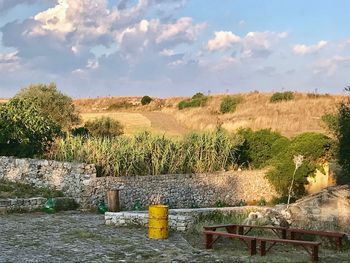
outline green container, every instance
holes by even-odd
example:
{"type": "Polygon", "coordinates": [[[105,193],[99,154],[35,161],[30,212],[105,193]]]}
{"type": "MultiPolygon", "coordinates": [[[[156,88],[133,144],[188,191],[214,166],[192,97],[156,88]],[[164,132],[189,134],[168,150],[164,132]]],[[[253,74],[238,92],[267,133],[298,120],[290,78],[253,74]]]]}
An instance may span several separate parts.
{"type": "Polygon", "coordinates": [[[103,214],[108,211],[108,206],[104,203],[106,202],[102,201],[98,204],[98,213],[103,214]]]}

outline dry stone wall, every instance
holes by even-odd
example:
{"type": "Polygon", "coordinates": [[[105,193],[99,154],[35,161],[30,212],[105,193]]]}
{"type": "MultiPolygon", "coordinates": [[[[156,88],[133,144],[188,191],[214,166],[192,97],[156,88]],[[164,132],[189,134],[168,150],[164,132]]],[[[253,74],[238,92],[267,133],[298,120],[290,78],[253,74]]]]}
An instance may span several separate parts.
{"type": "Polygon", "coordinates": [[[131,210],[135,206],[139,206],[144,209],[151,203],[155,201],[167,204],[172,208],[208,207],[215,206],[218,202],[229,205],[236,205],[242,201],[249,202],[258,201],[262,198],[269,200],[277,194],[273,188],[264,177],[265,171],[245,171],[235,172],[228,172],[201,174],[169,175],[147,176],[119,177],[114,177],[96,178],[83,190],[92,194],[86,195],[92,199],[84,202],[95,204],[104,197],[106,189],[118,188],[122,190],[119,191],[120,201],[123,210],[131,210]]]}
{"type": "Polygon", "coordinates": [[[0,157],[0,179],[5,178],[14,181],[26,182],[38,187],[51,187],[63,191],[67,197],[71,197],[84,208],[95,207],[102,200],[106,198],[106,191],[115,188],[120,189],[119,193],[120,203],[123,210],[132,210],[135,205],[145,209],[151,202],[158,201],[166,203],[172,208],[209,207],[218,203],[232,205],[238,204],[241,200],[246,202],[259,201],[262,197],[267,201],[278,194],[265,178],[265,171],[236,171],[202,174],[143,176],[121,177],[96,177],[96,169],[94,165],[88,164],[61,162],[47,160],[25,159],[17,159],[13,157],[0,157]]]}

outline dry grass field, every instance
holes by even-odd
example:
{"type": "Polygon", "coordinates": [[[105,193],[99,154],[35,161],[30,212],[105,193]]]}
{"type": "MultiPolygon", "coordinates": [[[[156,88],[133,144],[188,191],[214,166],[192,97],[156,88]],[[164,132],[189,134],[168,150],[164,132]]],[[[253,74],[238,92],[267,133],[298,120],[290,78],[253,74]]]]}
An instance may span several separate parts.
{"type": "Polygon", "coordinates": [[[235,94],[243,97],[243,102],[238,105],[237,109],[234,113],[222,114],[219,111],[221,101],[224,95],[216,95],[210,97],[206,106],[199,108],[190,108],[179,111],[176,104],[185,98],[181,97],[175,98],[157,99],[147,106],[140,105],[141,97],[117,97],[86,99],[79,99],[75,100],[76,107],[81,111],[84,120],[90,119],[100,116],[110,116],[118,120],[125,125],[126,134],[132,134],[144,129],[154,132],[161,133],[172,136],[182,135],[192,130],[196,131],[213,130],[218,124],[229,131],[233,131],[241,127],[248,127],[256,130],[264,128],[269,128],[280,132],[284,135],[291,137],[303,132],[313,131],[318,132],[327,132],[321,118],[326,113],[331,112],[335,112],[338,104],[344,99],[344,96],[332,95],[323,95],[316,98],[311,97],[303,93],[295,93],[295,100],[275,103],[268,102],[273,93],[267,93],[251,92],[253,93],[235,94]],[[111,104],[121,104],[126,103],[127,107],[108,110],[111,104]]]}

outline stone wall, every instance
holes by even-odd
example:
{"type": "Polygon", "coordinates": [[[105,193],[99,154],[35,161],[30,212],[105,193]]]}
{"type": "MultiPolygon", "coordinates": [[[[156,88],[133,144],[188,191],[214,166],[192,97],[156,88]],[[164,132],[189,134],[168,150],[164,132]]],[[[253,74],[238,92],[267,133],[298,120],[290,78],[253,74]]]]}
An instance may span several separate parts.
{"type": "Polygon", "coordinates": [[[344,231],[350,235],[350,190],[348,185],[332,187],[324,189],[318,193],[304,197],[293,204],[289,207],[288,211],[290,214],[290,221],[292,222],[292,226],[314,229],[329,230],[331,231],[338,230],[344,231]]]}
{"type": "Polygon", "coordinates": [[[154,201],[168,204],[172,208],[208,207],[215,206],[220,202],[229,205],[237,205],[241,200],[249,203],[258,201],[262,198],[268,201],[274,196],[278,196],[274,189],[264,177],[265,171],[256,171],[240,171],[200,174],[172,175],[144,176],[122,177],[107,177],[94,179],[90,184],[85,187],[84,191],[91,194],[86,195],[91,199],[84,202],[95,204],[105,196],[106,189],[118,188],[122,188],[119,193],[120,201],[123,210],[131,210],[134,206],[140,204],[141,208],[145,208],[154,201]]]}
{"type": "MultiPolygon", "coordinates": [[[[185,209],[169,209],[168,222],[168,227],[173,230],[178,231],[185,231],[189,230],[196,224],[201,223],[200,219],[211,214],[221,214],[222,216],[243,215],[248,214],[252,211],[257,211],[264,212],[269,209],[265,207],[249,206],[243,207],[236,207],[214,208],[207,208],[185,209]]],[[[148,227],[148,215],[147,211],[140,211],[138,212],[134,211],[132,212],[115,212],[117,213],[109,212],[105,212],[105,224],[119,227],[128,226],[137,226],[148,227]]]]}
{"type": "Polygon", "coordinates": [[[61,190],[66,196],[74,198],[77,203],[82,203],[83,189],[84,184],[88,184],[92,178],[96,178],[96,170],[94,165],[88,164],[73,163],[52,161],[52,160],[23,159],[19,159],[12,157],[0,157],[0,179],[7,179],[11,181],[16,181],[30,184],[36,187],[47,187],[61,190]]]}
{"type": "Polygon", "coordinates": [[[6,199],[0,199],[0,214],[6,213],[17,212],[30,212],[40,210],[42,209],[47,199],[42,197],[39,197],[35,198],[26,198],[6,199]]]}
{"type": "Polygon", "coordinates": [[[95,165],[31,159],[18,159],[11,157],[0,157],[0,179],[5,178],[14,181],[26,182],[38,187],[51,187],[63,191],[67,197],[71,197],[84,208],[94,207],[106,197],[106,191],[114,188],[121,189],[119,194],[122,210],[129,210],[139,203],[144,208],[155,201],[166,203],[172,208],[209,207],[214,206],[219,202],[229,205],[235,205],[242,200],[246,202],[258,201],[262,198],[268,201],[277,194],[274,189],[264,177],[265,171],[258,170],[250,171],[237,171],[202,174],[170,175],[122,177],[96,177],[95,165]]]}

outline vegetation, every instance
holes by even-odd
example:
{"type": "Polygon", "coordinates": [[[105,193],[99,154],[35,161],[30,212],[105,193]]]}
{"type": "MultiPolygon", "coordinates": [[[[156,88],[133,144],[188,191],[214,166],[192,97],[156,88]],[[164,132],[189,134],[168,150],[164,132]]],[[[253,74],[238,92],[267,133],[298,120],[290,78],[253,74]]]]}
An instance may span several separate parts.
{"type": "Polygon", "coordinates": [[[31,186],[33,185],[22,183],[16,182],[12,182],[7,180],[1,179],[0,182],[0,199],[3,198],[20,198],[41,197],[47,198],[54,197],[60,197],[64,194],[60,191],[55,190],[48,188],[38,188],[31,186]]]}
{"type": "Polygon", "coordinates": [[[287,101],[292,100],[294,99],[294,95],[293,92],[287,91],[285,92],[277,92],[272,95],[270,99],[270,102],[274,103],[282,101],[287,101]]]}
{"type": "Polygon", "coordinates": [[[212,133],[190,134],[182,139],[177,140],[173,140],[160,136],[152,135],[146,132],[140,134],[133,137],[120,136],[113,138],[104,137],[88,138],[68,136],[57,140],[49,155],[50,158],[63,161],[73,161],[94,163],[101,167],[101,173],[104,175],[113,175],[117,176],[132,175],[150,175],[163,174],[186,173],[195,173],[210,172],[230,169],[236,165],[238,157],[238,150],[242,142],[240,137],[218,130],[212,133]]]}
{"type": "Polygon", "coordinates": [[[304,185],[308,183],[306,178],[309,176],[313,176],[316,169],[322,170],[321,164],[323,160],[331,159],[331,152],[332,140],[328,137],[324,135],[316,133],[304,133],[292,139],[287,147],[271,159],[270,164],[273,166],[267,174],[267,178],[274,186],[279,193],[283,195],[287,195],[289,186],[295,169],[293,161],[294,156],[299,155],[305,156],[302,164],[296,172],[293,188],[294,197],[299,197],[303,195],[305,190],[304,185]]]}
{"type": "Polygon", "coordinates": [[[133,107],[135,106],[131,103],[126,101],[122,101],[120,102],[114,103],[109,106],[107,110],[112,111],[124,109],[128,109],[133,107]]]}
{"type": "Polygon", "coordinates": [[[151,104],[152,98],[146,95],[147,96],[143,96],[141,100],[141,104],[144,105],[148,105],[150,102],[151,104]]]}
{"type": "Polygon", "coordinates": [[[223,98],[221,103],[220,106],[220,112],[224,114],[225,113],[231,113],[235,111],[238,105],[238,104],[242,102],[242,97],[238,96],[227,96],[223,98]]]}
{"type": "MultiPolygon", "coordinates": [[[[328,128],[336,139],[337,143],[336,156],[339,162],[342,167],[342,172],[339,177],[339,182],[343,183],[348,183],[350,180],[350,134],[350,95],[345,102],[341,102],[338,107],[338,112],[335,114],[331,114],[329,113],[322,116],[322,120],[324,121],[328,128]]],[[[350,86],[345,89],[348,92],[350,92],[350,86]]]]}
{"type": "Polygon", "coordinates": [[[92,136],[99,137],[111,137],[118,136],[122,134],[123,134],[123,127],[120,122],[116,120],[109,117],[101,117],[90,121],[86,122],[83,128],[79,130],[75,129],[75,134],[79,134],[84,135],[88,134],[92,136]]]}
{"type": "Polygon", "coordinates": [[[65,131],[70,130],[72,126],[76,125],[80,122],[80,118],[74,107],[73,102],[71,98],[58,91],[54,83],[47,84],[49,85],[41,84],[31,85],[19,91],[15,98],[22,99],[34,105],[39,112],[41,116],[44,116],[50,119],[54,122],[56,126],[65,131]]]}
{"type": "Polygon", "coordinates": [[[263,129],[258,131],[254,131],[250,129],[242,129],[237,132],[244,138],[244,142],[240,150],[240,156],[239,163],[242,165],[251,167],[256,168],[261,168],[267,165],[268,161],[274,156],[278,154],[289,144],[289,140],[278,133],[274,132],[269,129],[263,129]]]}
{"type": "MultiPolygon", "coordinates": [[[[345,103],[341,103],[338,110],[339,118],[339,126],[337,134],[337,138],[339,143],[339,147],[338,156],[339,163],[342,167],[343,171],[343,175],[342,176],[345,181],[350,181],[350,126],[350,95],[345,103]]],[[[350,86],[346,90],[350,93],[350,86]]]]}
{"type": "Polygon", "coordinates": [[[60,130],[56,123],[47,116],[43,115],[42,111],[38,109],[37,105],[30,100],[22,98],[15,97],[7,103],[0,107],[0,154],[5,155],[14,155],[22,157],[29,157],[43,152],[48,145],[60,132],[60,130]]]}
{"type": "Polygon", "coordinates": [[[194,107],[202,107],[206,105],[208,99],[209,98],[202,93],[197,93],[189,100],[185,100],[181,101],[178,105],[179,110],[181,110],[185,108],[194,107]]]}

